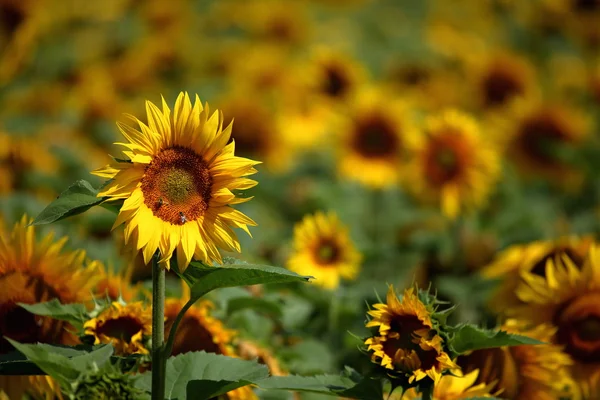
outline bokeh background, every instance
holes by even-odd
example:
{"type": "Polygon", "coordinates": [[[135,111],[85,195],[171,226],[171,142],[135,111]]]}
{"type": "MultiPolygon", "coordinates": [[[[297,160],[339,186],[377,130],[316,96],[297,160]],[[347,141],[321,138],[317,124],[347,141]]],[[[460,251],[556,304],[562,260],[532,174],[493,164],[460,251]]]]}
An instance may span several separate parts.
{"type": "MultiPolygon", "coordinates": [[[[213,295],[214,313],[242,339],[248,339],[271,350],[286,371],[303,374],[339,371],[346,363],[360,370],[366,356],[356,350],[364,330],[366,305],[383,296],[389,283],[402,288],[414,283],[437,290],[439,297],[459,305],[453,319],[494,326],[500,321],[489,302],[496,283],[479,272],[509,246],[576,235],[594,236],[599,232],[600,160],[600,2],[595,0],[458,0],[450,1],[366,0],[222,0],[218,1],[152,0],[0,0],[0,214],[7,227],[25,215],[34,216],[76,179],[87,179],[97,188],[102,182],[88,173],[108,163],[114,141],[121,141],[115,121],[126,121],[125,112],[143,118],[145,101],[173,103],[179,91],[187,91],[223,111],[226,121],[233,119],[237,154],[259,160],[258,186],[248,191],[255,199],[238,207],[260,224],[251,230],[254,238],[242,237],[242,260],[285,266],[293,251],[294,226],[315,211],[335,211],[362,257],[359,274],[330,290],[314,285],[222,290],[213,295]],[[446,110],[455,110],[468,121],[457,124],[477,136],[448,142],[449,153],[424,156],[423,132],[446,110]],[[277,305],[275,315],[261,310],[227,311],[228,300],[242,296],[262,296],[277,305]],[[441,187],[456,178],[455,195],[441,187]]],[[[69,238],[68,247],[85,249],[89,257],[143,285],[150,270],[123,253],[122,230],[110,231],[116,215],[100,207],[50,227],[69,238]]],[[[170,290],[177,296],[179,285],[174,279],[170,290]]]]}

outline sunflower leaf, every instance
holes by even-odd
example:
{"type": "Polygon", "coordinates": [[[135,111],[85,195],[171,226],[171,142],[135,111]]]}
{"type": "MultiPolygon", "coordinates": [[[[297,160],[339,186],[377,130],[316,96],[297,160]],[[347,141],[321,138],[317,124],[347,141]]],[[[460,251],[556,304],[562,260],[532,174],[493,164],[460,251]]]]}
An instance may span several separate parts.
{"type": "Polygon", "coordinates": [[[247,297],[239,297],[231,299],[227,302],[227,314],[230,315],[237,311],[248,309],[253,309],[278,318],[282,316],[283,314],[281,305],[273,301],[265,300],[267,299],[245,296],[247,297]]]}
{"type": "Polygon", "coordinates": [[[90,183],[84,180],[78,180],[65,190],[34,219],[32,225],[39,225],[48,224],[75,215],[85,212],[90,208],[103,202],[106,199],[97,197],[98,191],[92,187],[90,183]]]}
{"type": "Polygon", "coordinates": [[[357,379],[356,374],[352,374],[353,380],[346,371],[346,373],[339,375],[297,376],[293,375],[285,376],[273,376],[257,383],[259,388],[267,390],[286,390],[302,392],[310,392],[333,396],[359,399],[364,400],[381,400],[383,396],[381,381],[379,379],[361,378],[357,379]]]}
{"type": "Polygon", "coordinates": [[[177,268],[173,268],[183,280],[188,284],[191,289],[191,299],[196,300],[215,289],[227,287],[246,286],[250,285],[274,283],[306,282],[313,277],[299,275],[293,272],[283,268],[271,266],[240,263],[241,264],[225,264],[219,267],[208,266],[200,262],[193,261],[183,273],[178,272],[177,268]]]}
{"type": "Polygon", "coordinates": [[[463,324],[454,328],[450,335],[448,346],[454,353],[459,354],[474,350],[507,346],[532,345],[543,344],[545,343],[535,339],[520,335],[510,334],[505,331],[501,331],[483,329],[473,325],[467,324],[463,324]]]}
{"type": "Polygon", "coordinates": [[[69,322],[77,331],[81,330],[86,319],[87,311],[86,307],[82,304],[72,303],[74,304],[61,304],[58,299],[54,299],[48,302],[33,304],[28,304],[18,303],[21,307],[33,314],[43,316],[47,316],[55,319],[69,322]]]}
{"type": "MultiPolygon", "coordinates": [[[[169,358],[166,367],[166,399],[173,399],[184,400],[188,398],[198,400],[211,399],[234,389],[263,380],[268,377],[268,368],[254,361],[249,361],[202,351],[200,352],[191,352],[169,358]]],[[[151,372],[142,373],[136,384],[137,387],[146,391],[151,392],[151,372]]]]}

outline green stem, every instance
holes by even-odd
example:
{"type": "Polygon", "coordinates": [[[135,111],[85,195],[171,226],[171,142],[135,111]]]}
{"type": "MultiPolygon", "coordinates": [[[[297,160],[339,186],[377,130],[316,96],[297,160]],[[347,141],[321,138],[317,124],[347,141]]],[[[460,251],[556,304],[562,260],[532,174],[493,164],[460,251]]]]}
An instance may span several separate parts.
{"type": "Polygon", "coordinates": [[[165,348],[164,354],[167,359],[171,354],[178,327],[186,312],[196,301],[189,300],[179,312],[170,329],[168,339],[165,348]]]}
{"type": "Polygon", "coordinates": [[[165,270],[159,265],[158,260],[159,256],[158,253],[153,257],[152,266],[152,288],[153,292],[152,297],[152,400],[165,400],[166,359],[164,349],[164,320],[165,316],[164,312],[165,300],[165,270]]]}

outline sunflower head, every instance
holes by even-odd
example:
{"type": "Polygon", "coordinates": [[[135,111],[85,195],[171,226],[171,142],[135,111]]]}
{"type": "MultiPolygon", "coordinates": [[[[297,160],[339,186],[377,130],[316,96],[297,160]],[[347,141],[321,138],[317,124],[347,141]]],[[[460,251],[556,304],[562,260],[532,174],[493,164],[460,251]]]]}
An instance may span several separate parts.
{"type": "Polygon", "coordinates": [[[448,110],[439,115],[428,117],[422,134],[413,136],[410,141],[411,157],[406,176],[406,186],[415,196],[424,201],[440,203],[444,215],[455,218],[462,208],[479,207],[486,201],[500,173],[499,158],[495,150],[481,135],[478,125],[474,119],[458,111],[448,110]]]}
{"type": "MultiPolygon", "coordinates": [[[[477,350],[458,358],[457,362],[466,373],[479,369],[479,374],[476,383],[492,384],[492,392],[497,393],[503,398],[508,398],[517,400],[536,399],[554,399],[566,394],[565,390],[570,383],[568,369],[571,364],[569,356],[562,352],[561,346],[550,344],[530,346],[530,345],[477,350]]],[[[550,342],[555,330],[549,325],[540,325],[532,329],[527,328],[527,323],[509,319],[502,328],[511,333],[519,334],[534,338],[544,342],[550,342]]]]}
{"type": "Polygon", "coordinates": [[[299,223],[295,226],[294,235],[294,250],[287,263],[287,267],[294,272],[314,276],[317,284],[327,289],[334,289],[339,286],[340,278],[353,279],[358,275],[362,256],[356,249],[349,236],[347,229],[333,212],[327,214],[318,212],[314,215],[308,215],[299,223]]]}
{"type": "Polygon", "coordinates": [[[365,326],[369,328],[373,327],[378,328],[374,335],[366,340],[367,351],[371,353],[372,361],[384,367],[390,376],[407,379],[409,384],[416,382],[428,377],[434,382],[438,382],[443,372],[457,367],[443,348],[443,339],[438,333],[436,324],[432,318],[433,310],[422,302],[412,288],[405,290],[402,300],[399,300],[392,286],[390,285],[385,304],[375,304],[374,309],[368,312],[371,319],[365,326]]]}
{"type": "Polygon", "coordinates": [[[111,269],[102,266],[98,269],[101,271],[101,277],[95,287],[95,294],[100,298],[107,298],[112,301],[122,300],[126,302],[133,301],[137,296],[140,285],[132,286],[130,276],[130,269],[124,273],[116,273],[111,269]]]}
{"type": "Polygon", "coordinates": [[[94,344],[109,343],[113,345],[115,349],[115,354],[119,355],[140,354],[148,354],[147,341],[151,333],[151,310],[141,302],[135,302],[124,305],[119,302],[113,302],[95,317],[84,324],[84,330],[86,335],[90,335],[94,337],[94,344]]]}
{"type": "MultiPolygon", "coordinates": [[[[443,375],[434,388],[433,395],[433,400],[458,400],[472,398],[491,397],[493,388],[496,382],[488,383],[476,383],[479,375],[479,370],[474,370],[464,375],[459,371],[454,371],[453,374],[443,375]]],[[[407,390],[399,400],[413,400],[421,397],[414,388],[407,390]]]]}
{"type": "Polygon", "coordinates": [[[257,183],[246,176],[256,173],[254,166],[259,162],[234,156],[235,142],[227,144],[230,140],[232,124],[223,130],[223,115],[218,112],[210,114],[208,106],[203,107],[197,96],[193,105],[188,95],[181,92],[172,111],[163,100],[162,110],[150,102],[146,102],[147,124],[133,117],[139,128],[118,123],[119,127],[127,142],[118,144],[124,147],[124,158],[92,173],[110,179],[98,196],[124,201],[114,227],[125,223],[125,240],[131,248],[142,253],[147,265],[156,252],[160,252],[160,264],[168,269],[170,260],[176,250],[178,267],[183,271],[193,257],[208,263],[221,261],[218,247],[229,251],[241,251],[238,239],[232,228],[241,228],[248,232],[247,225],[256,225],[252,220],[229,206],[249,200],[236,197],[233,191],[253,187],[257,183]]]}

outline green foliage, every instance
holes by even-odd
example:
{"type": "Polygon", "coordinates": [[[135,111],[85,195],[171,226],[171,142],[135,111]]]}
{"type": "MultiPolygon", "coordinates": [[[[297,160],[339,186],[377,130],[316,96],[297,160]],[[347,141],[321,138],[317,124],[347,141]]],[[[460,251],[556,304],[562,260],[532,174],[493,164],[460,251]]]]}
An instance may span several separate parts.
{"type": "Polygon", "coordinates": [[[219,288],[274,283],[307,282],[313,277],[302,276],[283,268],[271,266],[241,263],[227,263],[217,267],[209,266],[197,261],[192,261],[184,273],[179,272],[175,266],[174,269],[181,278],[187,283],[191,290],[191,299],[195,301],[211,291],[219,288]]]}
{"type": "Polygon", "coordinates": [[[94,206],[98,205],[105,200],[96,196],[98,191],[92,187],[90,183],[84,180],[78,180],[65,190],[34,219],[33,225],[40,225],[47,224],[58,221],[62,219],[82,213],[94,206]]]}
{"type": "MultiPolygon", "coordinates": [[[[166,368],[166,398],[184,400],[188,398],[196,400],[207,400],[240,387],[260,381],[268,377],[268,368],[253,361],[249,361],[201,351],[203,352],[192,352],[168,358],[166,368]]],[[[152,381],[150,372],[145,372],[137,383],[137,387],[150,393],[152,381]]]]}
{"type": "Polygon", "coordinates": [[[251,309],[261,312],[274,317],[279,318],[283,315],[282,309],[280,305],[274,302],[262,298],[250,297],[239,297],[229,300],[227,304],[227,313],[230,315],[240,310],[251,309]]]}
{"type": "Polygon", "coordinates": [[[448,345],[451,351],[457,354],[461,354],[468,351],[505,346],[534,345],[545,343],[535,339],[520,335],[510,334],[504,331],[488,330],[484,329],[468,324],[463,324],[451,329],[450,338],[448,345]]]}
{"type": "Polygon", "coordinates": [[[58,299],[53,299],[47,302],[34,304],[27,304],[19,303],[19,305],[31,313],[36,315],[45,316],[60,320],[69,322],[77,330],[81,330],[85,321],[87,318],[87,308],[82,304],[61,304],[58,299]]]}
{"type": "Polygon", "coordinates": [[[103,399],[138,400],[142,400],[149,399],[149,396],[142,390],[135,386],[136,378],[129,374],[124,374],[115,366],[110,365],[100,370],[83,375],[77,382],[72,383],[73,390],[69,397],[74,400],[103,399]]]}
{"type": "Polygon", "coordinates": [[[309,392],[332,396],[344,397],[365,400],[380,400],[383,398],[382,385],[380,379],[362,378],[354,371],[348,368],[340,375],[297,376],[293,375],[285,376],[270,377],[258,383],[259,388],[267,390],[288,390],[302,392],[309,392]]]}

